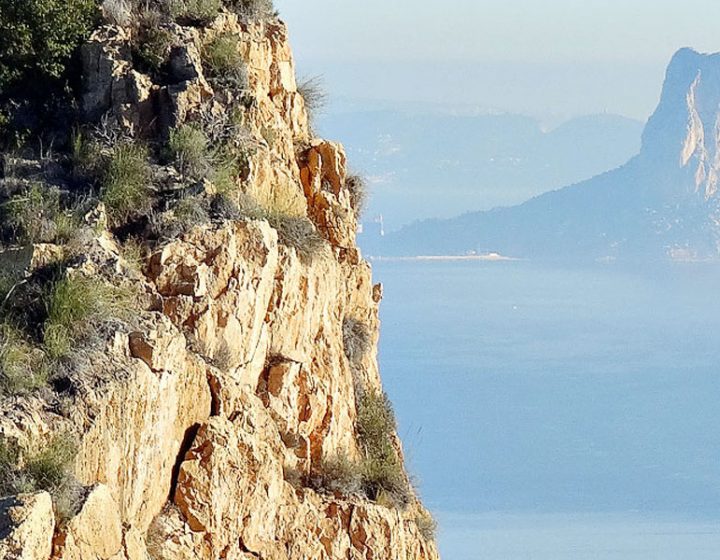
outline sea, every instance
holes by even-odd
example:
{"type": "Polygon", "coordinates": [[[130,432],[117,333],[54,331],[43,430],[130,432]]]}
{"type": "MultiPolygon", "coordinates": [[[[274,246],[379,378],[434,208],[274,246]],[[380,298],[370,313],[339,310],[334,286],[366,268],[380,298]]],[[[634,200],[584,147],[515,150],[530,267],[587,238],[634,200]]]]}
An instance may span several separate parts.
{"type": "Polygon", "coordinates": [[[720,556],[720,265],[703,263],[578,263],[515,261],[374,261],[374,278],[384,284],[380,360],[385,387],[394,402],[408,463],[422,497],[439,520],[438,540],[444,560],[718,560],[720,556]]]}

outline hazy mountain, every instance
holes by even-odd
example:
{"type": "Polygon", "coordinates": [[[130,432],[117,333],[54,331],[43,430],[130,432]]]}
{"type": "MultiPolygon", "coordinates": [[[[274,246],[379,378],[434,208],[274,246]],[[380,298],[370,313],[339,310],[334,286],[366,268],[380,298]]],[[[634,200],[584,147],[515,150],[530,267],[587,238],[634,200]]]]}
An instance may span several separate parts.
{"type": "Polygon", "coordinates": [[[659,106],[644,129],[640,154],[618,169],[578,184],[537,197],[519,206],[466,214],[450,220],[439,220],[417,223],[381,240],[379,245],[366,237],[366,251],[372,254],[405,255],[430,254],[460,254],[472,251],[495,251],[518,257],[634,257],[717,258],[720,254],[720,210],[718,188],[720,177],[720,54],[707,55],[683,48],[673,58],[668,68],[659,106]]]}
{"type": "Polygon", "coordinates": [[[639,151],[642,123],[614,115],[594,115],[571,120],[547,132],[532,118],[515,115],[454,116],[445,114],[410,113],[390,109],[329,114],[319,123],[322,133],[328,137],[343,138],[353,166],[372,179],[372,196],[368,216],[383,214],[388,229],[395,229],[419,219],[432,218],[448,218],[470,209],[480,210],[515,204],[559,186],[585,179],[621,164],[639,151]]]}

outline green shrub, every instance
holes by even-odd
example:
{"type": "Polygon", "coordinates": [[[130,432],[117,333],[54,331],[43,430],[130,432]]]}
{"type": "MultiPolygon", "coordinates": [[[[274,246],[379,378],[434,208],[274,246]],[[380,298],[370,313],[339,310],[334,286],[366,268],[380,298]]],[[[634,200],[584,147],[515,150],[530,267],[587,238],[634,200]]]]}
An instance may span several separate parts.
{"type": "Polygon", "coordinates": [[[11,240],[22,243],[64,242],[72,235],[79,224],[77,218],[72,211],[61,210],[60,199],[60,192],[56,187],[52,187],[38,183],[33,183],[23,192],[19,193],[2,205],[2,216],[6,224],[12,231],[11,240]]]}
{"type": "Polygon", "coordinates": [[[363,470],[361,465],[349,460],[345,454],[340,453],[337,456],[324,460],[318,465],[314,469],[307,480],[308,486],[317,492],[324,493],[336,493],[345,496],[361,493],[363,486],[363,470]]]}
{"type": "Polygon", "coordinates": [[[128,219],[149,211],[152,200],[150,185],[152,173],[149,161],[149,153],[146,147],[135,143],[123,142],[115,148],[108,163],[101,191],[101,200],[105,203],[111,222],[115,225],[125,223],[128,219]]]}
{"type": "Polygon", "coordinates": [[[349,191],[351,205],[357,217],[361,217],[367,205],[368,193],[368,188],[366,179],[360,175],[355,174],[347,177],[345,182],[345,186],[349,191]]]}
{"type": "Polygon", "coordinates": [[[240,53],[239,37],[232,33],[225,33],[215,37],[210,41],[203,45],[202,52],[202,58],[211,79],[217,83],[240,90],[245,90],[248,86],[248,78],[246,65],[240,53]]]}
{"type": "Polygon", "coordinates": [[[209,175],[212,170],[212,165],[209,153],[208,141],[203,131],[193,125],[185,124],[173,129],[170,133],[168,147],[171,156],[177,168],[183,175],[193,179],[200,179],[209,175]]]}
{"type": "Polygon", "coordinates": [[[70,160],[72,167],[73,179],[94,182],[101,173],[102,151],[100,145],[96,142],[88,138],[81,129],[75,129],[71,138],[71,149],[70,160]]]}
{"type": "Polygon", "coordinates": [[[404,468],[395,451],[391,446],[385,446],[383,452],[366,456],[362,463],[363,475],[363,490],[369,499],[401,509],[407,507],[411,500],[411,494],[404,468]]]}
{"type": "Polygon", "coordinates": [[[167,61],[174,39],[170,30],[165,26],[165,22],[161,13],[153,9],[144,9],[137,19],[134,31],[133,44],[133,56],[142,69],[157,73],[167,61]]]}
{"type": "Polygon", "coordinates": [[[147,247],[140,238],[130,237],[120,246],[122,256],[131,268],[136,271],[142,271],[144,267],[147,256],[147,247]]]}
{"type": "Polygon", "coordinates": [[[277,230],[280,242],[286,246],[294,248],[303,262],[311,262],[314,258],[320,254],[322,250],[326,245],[325,239],[321,236],[316,227],[308,218],[295,216],[279,213],[272,213],[268,216],[268,220],[272,227],[277,230]]]}
{"type": "Polygon", "coordinates": [[[0,0],[0,93],[0,97],[11,93],[14,88],[20,87],[33,93],[45,79],[54,79],[62,77],[69,61],[76,48],[91,32],[97,21],[98,12],[96,0],[0,0]]]}
{"type": "Polygon", "coordinates": [[[34,183],[26,190],[14,196],[10,200],[3,204],[2,212],[5,223],[12,229],[14,240],[24,243],[49,242],[54,238],[55,232],[54,219],[59,212],[59,190],[48,188],[40,183],[34,183]]]}
{"type": "Polygon", "coordinates": [[[277,16],[272,0],[225,0],[227,7],[237,13],[241,16],[248,19],[263,19],[277,16]]]}
{"type": "Polygon", "coordinates": [[[426,512],[422,512],[415,517],[415,522],[420,533],[426,541],[435,541],[438,526],[437,523],[430,513],[426,512]]]}
{"type": "Polygon", "coordinates": [[[20,331],[8,324],[0,325],[0,392],[4,395],[21,395],[29,393],[46,385],[48,378],[48,369],[44,354],[38,349],[32,346],[20,331]]]}
{"type": "Polygon", "coordinates": [[[213,153],[214,168],[212,176],[212,180],[218,193],[230,196],[236,195],[239,189],[241,180],[249,165],[247,153],[243,150],[226,144],[221,146],[213,153]]]}
{"type": "Polygon", "coordinates": [[[176,20],[184,24],[195,25],[206,25],[214,20],[222,6],[222,0],[169,0],[169,9],[171,16],[176,20]]]}
{"type": "Polygon", "coordinates": [[[413,494],[403,464],[394,444],[396,425],[395,418],[390,401],[385,394],[371,391],[358,398],[357,413],[357,429],[362,458],[359,462],[350,461],[343,453],[325,460],[314,467],[312,472],[304,481],[307,486],[318,492],[329,492],[347,495],[361,493],[379,504],[400,509],[406,508],[412,500],[413,494]]]}
{"type": "Polygon", "coordinates": [[[80,217],[74,211],[70,210],[68,211],[62,212],[56,217],[55,222],[56,232],[54,241],[61,244],[65,244],[71,241],[76,235],[81,225],[80,217]]]}
{"type": "Polygon", "coordinates": [[[58,435],[51,440],[48,445],[36,453],[29,456],[25,465],[25,472],[34,481],[36,488],[48,491],[52,493],[65,486],[71,476],[72,465],[77,452],[77,447],[74,439],[67,435],[58,435]]]}
{"type": "Polygon", "coordinates": [[[365,323],[351,317],[346,317],[343,322],[343,342],[345,355],[353,366],[357,367],[370,350],[371,344],[371,337],[369,329],[365,323]]]}
{"type": "Polygon", "coordinates": [[[217,192],[222,195],[232,197],[236,192],[239,187],[240,170],[238,163],[230,161],[221,161],[216,167],[213,173],[212,180],[217,192]]]}
{"type": "Polygon", "coordinates": [[[387,394],[374,391],[367,391],[358,399],[357,410],[357,428],[359,440],[362,446],[372,454],[376,449],[379,453],[384,451],[387,443],[392,441],[392,436],[396,430],[396,423],[392,404],[387,394]]]}
{"type": "Polygon", "coordinates": [[[73,475],[73,465],[77,451],[75,439],[66,434],[56,436],[36,452],[24,453],[15,445],[11,445],[4,441],[0,443],[0,494],[7,495],[30,492],[45,491],[51,493],[56,514],[62,523],[78,512],[83,490],[73,475]],[[20,455],[26,455],[21,467],[20,455]]]}
{"type": "Polygon", "coordinates": [[[412,494],[404,467],[394,444],[394,435],[396,431],[396,422],[391,402],[386,394],[374,391],[365,391],[357,402],[357,425],[358,439],[364,454],[362,466],[364,491],[370,499],[386,502],[401,508],[406,507],[411,500],[412,494]]]}
{"type": "Polygon", "coordinates": [[[97,324],[112,319],[125,318],[132,308],[133,294],[129,289],[108,284],[98,279],[79,276],[70,276],[59,280],[50,287],[45,302],[47,310],[47,319],[44,325],[43,337],[45,349],[49,357],[56,360],[69,357],[78,344],[87,342],[95,335],[97,324]]]}

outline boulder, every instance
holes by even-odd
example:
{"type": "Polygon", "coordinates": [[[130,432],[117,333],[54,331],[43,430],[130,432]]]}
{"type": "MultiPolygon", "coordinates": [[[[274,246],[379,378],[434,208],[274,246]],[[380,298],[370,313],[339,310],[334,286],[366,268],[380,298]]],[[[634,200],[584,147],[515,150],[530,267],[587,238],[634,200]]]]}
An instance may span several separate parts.
{"type": "Polygon", "coordinates": [[[47,560],[51,555],[55,521],[51,496],[46,491],[34,494],[27,494],[0,500],[0,558],[7,560],[47,560]]]}

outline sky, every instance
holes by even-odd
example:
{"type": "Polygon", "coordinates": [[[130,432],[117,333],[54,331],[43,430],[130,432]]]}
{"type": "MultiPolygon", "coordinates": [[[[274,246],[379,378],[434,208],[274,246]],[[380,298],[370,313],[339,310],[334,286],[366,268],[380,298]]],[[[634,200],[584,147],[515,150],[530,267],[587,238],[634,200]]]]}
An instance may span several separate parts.
{"type": "Polygon", "coordinates": [[[657,102],[667,62],[676,50],[687,45],[703,52],[720,51],[720,39],[715,22],[720,21],[720,3],[716,0],[367,0],[358,3],[346,0],[276,0],[276,6],[289,26],[300,75],[323,75],[328,90],[338,106],[380,106],[431,107],[467,112],[517,112],[545,118],[566,117],[607,111],[645,120],[657,102]]]}

